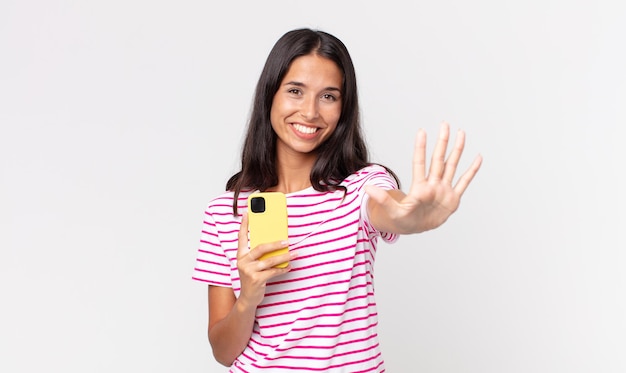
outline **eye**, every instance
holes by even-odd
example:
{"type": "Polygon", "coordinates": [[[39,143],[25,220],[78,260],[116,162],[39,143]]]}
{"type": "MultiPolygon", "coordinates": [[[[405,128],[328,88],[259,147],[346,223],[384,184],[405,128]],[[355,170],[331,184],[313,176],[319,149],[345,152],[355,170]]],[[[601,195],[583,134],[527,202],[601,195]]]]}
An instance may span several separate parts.
{"type": "Polygon", "coordinates": [[[331,94],[327,93],[326,93],[321,96],[321,97],[323,100],[332,102],[337,101],[337,97],[331,94]]]}
{"type": "Polygon", "coordinates": [[[294,95],[301,95],[302,93],[300,89],[296,88],[290,88],[287,92],[294,95]]]}

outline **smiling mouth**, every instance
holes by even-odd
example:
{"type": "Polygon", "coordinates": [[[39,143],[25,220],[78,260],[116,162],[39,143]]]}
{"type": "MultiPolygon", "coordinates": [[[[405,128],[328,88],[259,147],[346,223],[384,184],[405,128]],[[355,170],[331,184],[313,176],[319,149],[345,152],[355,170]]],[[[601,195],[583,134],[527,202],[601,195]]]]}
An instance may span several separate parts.
{"type": "Polygon", "coordinates": [[[301,133],[306,134],[312,134],[314,133],[319,129],[314,127],[309,127],[295,123],[294,122],[293,126],[295,130],[301,133]]]}

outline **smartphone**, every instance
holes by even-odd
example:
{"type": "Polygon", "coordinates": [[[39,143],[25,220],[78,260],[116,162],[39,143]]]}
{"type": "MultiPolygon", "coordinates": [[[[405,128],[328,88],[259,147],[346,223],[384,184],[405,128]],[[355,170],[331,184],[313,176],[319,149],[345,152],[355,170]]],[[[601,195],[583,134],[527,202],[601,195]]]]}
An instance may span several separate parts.
{"type": "MultiPolygon", "coordinates": [[[[287,216],[286,195],[280,192],[258,192],[251,194],[248,198],[248,216],[249,228],[250,248],[253,249],[260,244],[284,240],[288,241],[288,229],[287,216]]],[[[263,255],[260,259],[262,260],[272,256],[283,254],[288,252],[288,247],[286,247],[263,255]]],[[[285,262],[277,265],[276,267],[283,268],[287,266],[289,262],[285,262]]]]}

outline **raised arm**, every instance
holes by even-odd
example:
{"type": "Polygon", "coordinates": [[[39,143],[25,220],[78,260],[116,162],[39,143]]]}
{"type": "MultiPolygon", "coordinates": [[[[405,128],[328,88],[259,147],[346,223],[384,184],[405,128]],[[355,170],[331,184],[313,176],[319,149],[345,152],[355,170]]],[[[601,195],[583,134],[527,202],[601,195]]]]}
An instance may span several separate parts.
{"type": "Polygon", "coordinates": [[[380,231],[401,234],[418,233],[436,228],[445,222],[457,209],[463,194],[479,169],[482,162],[482,156],[477,156],[467,171],[461,175],[457,182],[453,185],[456,170],[464,148],[465,140],[465,133],[459,130],[454,146],[446,160],[446,155],[449,139],[449,127],[448,123],[443,123],[433,153],[430,170],[426,171],[426,132],[421,129],[417,132],[413,160],[413,174],[411,186],[407,194],[399,190],[391,190],[387,191],[374,186],[368,186],[366,190],[370,197],[368,204],[368,211],[372,225],[380,231]]]}

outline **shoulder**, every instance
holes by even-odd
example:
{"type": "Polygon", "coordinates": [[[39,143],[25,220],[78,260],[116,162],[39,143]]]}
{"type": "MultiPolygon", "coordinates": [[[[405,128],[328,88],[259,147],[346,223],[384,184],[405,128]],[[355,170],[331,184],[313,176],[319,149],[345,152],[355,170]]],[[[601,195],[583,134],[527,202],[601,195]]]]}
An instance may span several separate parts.
{"type": "Polygon", "coordinates": [[[348,176],[341,184],[348,188],[356,186],[359,187],[370,184],[377,185],[384,187],[397,189],[398,187],[396,180],[393,176],[384,166],[377,164],[371,164],[363,168],[348,176]]]}
{"type": "MultiPolygon", "coordinates": [[[[232,215],[233,211],[234,193],[233,191],[227,191],[212,198],[209,202],[206,208],[206,213],[212,215],[224,215],[228,214],[232,215]]],[[[239,211],[243,210],[247,208],[247,197],[254,191],[248,190],[244,190],[246,191],[241,191],[237,198],[237,205],[239,211]]]]}

